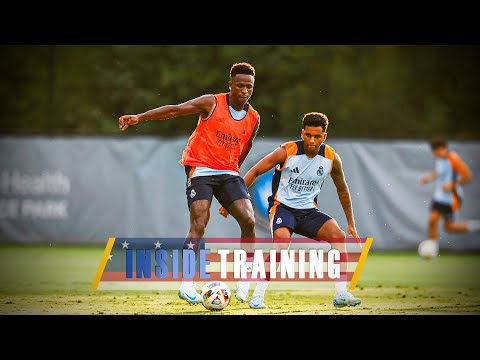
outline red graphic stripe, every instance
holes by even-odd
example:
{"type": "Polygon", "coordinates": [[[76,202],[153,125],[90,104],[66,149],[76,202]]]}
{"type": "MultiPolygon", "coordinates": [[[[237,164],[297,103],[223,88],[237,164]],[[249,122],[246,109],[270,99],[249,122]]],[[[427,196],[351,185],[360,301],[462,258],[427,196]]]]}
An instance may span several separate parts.
{"type": "MultiPolygon", "coordinates": [[[[165,281],[182,281],[182,273],[179,272],[178,278],[172,278],[172,274],[170,273],[164,278],[157,278],[154,272],[151,273],[151,278],[136,278],[134,273],[133,278],[127,280],[125,272],[104,272],[100,281],[123,281],[127,282],[150,281],[156,281],[160,282],[165,281]]],[[[271,281],[319,281],[323,282],[328,281],[338,281],[338,279],[332,279],[328,277],[328,271],[323,271],[323,278],[316,278],[318,277],[309,278],[309,271],[306,270],[304,279],[299,278],[299,274],[295,272],[295,278],[281,278],[281,273],[277,270],[277,277],[271,281]]],[[[227,272],[225,278],[220,277],[220,272],[210,272],[210,278],[201,278],[197,272],[192,279],[193,281],[204,282],[217,280],[224,281],[238,281],[239,279],[234,277],[234,272],[227,272]]],[[[353,277],[353,272],[347,272],[347,282],[353,277]]],[[[255,282],[261,279],[244,279],[244,281],[250,281],[255,282]]]]}
{"type": "MultiPolygon", "coordinates": [[[[321,242],[332,243],[357,243],[357,239],[350,237],[345,238],[347,239],[329,238],[320,238],[316,239],[306,238],[288,238],[284,239],[274,238],[276,239],[268,238],[204,238],[205,244],[210,244],[223,243],[227,244],[250,243],[266,243],[272,244],[273,242],[277,243],[308,244],[321,242]]],[[[363,245],[366,241],[366,238],[360,238],[360,240],[363,245]]]]}
{"type": "MultiPolygon", "coordinates": [[[[340,259],[335,261],[335,263],[346,262],[358,262],[360,257],[361,253],[340,253],[340,259]]],[[[215,262],[220,263],[221,255],[215,252],[211,252],[213,253],[206,254],[205,258],[211,262],[215,262]]],[[[226,259],[227,263],[234,263],[234,256],[233,252],[226,255],[226,259]]],[[[304,255],[305,262],[309,262],[310,256],[309,252],[305,250],[305,257],[304,255]]],[[[328,263],[328,253],[324,251],[323,256],[323,262],[328,263]]],[[[267,262],[267,258],[269,255],[267,251],[264,255],[264,262],[269,264],[269,258],[267,262]]],[[[281,254],[277,252],[276,255],[276,260],[278,264],[281,258],[281,254]]],[[[295,262],[299,262],[299,256],[298,252],[295,252],[295,262]]]]}

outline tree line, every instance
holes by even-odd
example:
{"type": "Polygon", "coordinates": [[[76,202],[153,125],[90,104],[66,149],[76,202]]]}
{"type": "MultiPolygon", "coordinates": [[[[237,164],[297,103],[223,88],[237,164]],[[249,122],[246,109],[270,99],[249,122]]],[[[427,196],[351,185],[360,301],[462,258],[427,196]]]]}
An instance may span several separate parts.
{"type": "MultiPolygon", "coordinates": [[[[230,66],[236,62],[249,62],[256,68],[256,81],[251,103],[261,114],[262,124],[258,134],[264,136],[291,136],[299,133],[302,115],[306,112],[317,111],[327,114],[330,120],[329,135],[339,138],[419,139],[442,133],[452,139],[480,139],[479,112],[479,47],[463,45],[6,45],[1,47],[0,75],[1,117],[0,133],[13,135],[114,136],[119,135],[118,116],[137,113],[166,104],[175,104],[206,93],[227,92],[230,66]]],[[[131,128],[124,135],[182,136],[190,134],[196,126],[197,114],[173,121],[149,122],[131,128]]]]}

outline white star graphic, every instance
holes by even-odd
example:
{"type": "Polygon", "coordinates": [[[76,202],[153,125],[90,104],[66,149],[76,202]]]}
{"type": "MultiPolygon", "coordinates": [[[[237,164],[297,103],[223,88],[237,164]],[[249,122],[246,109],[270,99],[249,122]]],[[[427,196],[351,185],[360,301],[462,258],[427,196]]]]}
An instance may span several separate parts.
{"type": "Polygon", "coordinates": [[[126,240],[122,243],[120,244],[122,244],[122,248],[124,249],[127,248],[128,250],[128,245],[130,244],[126,242],[126,240]]]}
{"type": "Polygon", "coordinates": [[[154,243],[155,247],[155,249],[160,248],[161,248],[162,242],[161,244],[158,240],[156,241],[158,242],[154,243]]]}
{"type": "Polygon", "coordinates": [[[188,248],[189,249],[193,249],[194,245],[191,241],[187,244],[188,248]]]}
{"type": "Polygon", "coordinates": [[[111,253],[109,256],[109,260],[112,260],[113,255],[111,253]]]}

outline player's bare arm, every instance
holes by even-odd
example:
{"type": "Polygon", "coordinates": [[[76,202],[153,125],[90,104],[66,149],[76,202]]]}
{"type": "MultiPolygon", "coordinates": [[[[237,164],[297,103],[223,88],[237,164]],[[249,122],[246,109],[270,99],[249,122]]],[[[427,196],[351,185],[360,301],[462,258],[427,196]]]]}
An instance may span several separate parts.
{"type": "Polygon", "coordinates": [[[176,117],[199,113],[203,117],[207,117],[212,107],[214,100],[214,96],[211,94],[206,94],[179,104],[173,105],[166,105],[146,111],[146,112],[134,115],[124,115],[119,118],[119,128],[124,132],[129,126],[134,125],[142,121],[155,120],[165,120],[176,117]]]}
{"type": "Polygon", "coordinates": [[[421,176],[419,180],[421,184],[425,184],[430,182],[436,180],[437,176],[438,176],[435,170],[432,172],[421,176]]]}
{"type": "Polygon", "coordinates": [[[336,187],[338,196],[346,217],[347,221],[347,230],[348,234],[354,236],[352,237],[359,238],[355,227],[355,221],[353,213],[352,203],[348,185],[345,178],[341,158],[336,152],[333,163],[333,167],[331,172],[331,176],[336,187]]]}
{"type": "Polygon", "coordinates": [[[470,175],[465,174],[461,174],[458,179],[454,180],[453,182],[449,182],[442,185],[442,189],[445,191],[449,192],[453,192],[454,191],[456,186],[459,185],[463,185],[469,182],[472,178],[470,172],[470,175]]]}
{"type": "Polygon", "coordinates": [[[462,186],[469,182],[473,179],[473,175],[470,169],[466,163],[457,155],[456,156],[457,160],[455,163],[455,170],[459,175],[459,177],[452,183],[452,187],[451,191],[454,191],[453,190],[456,185],[460,185],[462,186]]]}
{"type": "MultiPolygon", "coordinates": [[[[281,146],[266,156],[262,159],[249,170],[244,177],[244,180],[247,187],[248,188],[254,183],[257,178],[267,172],[273,168],[278,164],[281,164],[285,162],[287,158],[287,152],[284,146],[281,146]]],[[[229,214],[227,210],[220,206],[219,213],[223,216],[227,218],[229,214]]]]}
{"type": "Polygon", "coordinates": [[[278,164],[282,164],[286,161],[287,157],[287,152],[284,146],[280,146],[262,159],[249,170],[244,177],[244,180],[247,187],[248,188],[254,183],[257,178],[267,172],[273,168],[278,164]]]}

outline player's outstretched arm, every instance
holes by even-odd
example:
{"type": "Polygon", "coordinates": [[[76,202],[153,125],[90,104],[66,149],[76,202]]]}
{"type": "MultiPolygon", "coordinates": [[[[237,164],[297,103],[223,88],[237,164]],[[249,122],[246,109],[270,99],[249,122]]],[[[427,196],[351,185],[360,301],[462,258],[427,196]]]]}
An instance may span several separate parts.
{"type": "MultiPolygon", "coordinates": [[[[287,157],[287,152],[285,147],[281,146],[263,158],[258,162],[250,169],[249,169],[244,177],[244,180],[247,187],[248,188],[254,183],[257,178],[270,170],[278,164],[282,164],[286,161],[287,157]]],[[[228,217],[229,213],[224,207],[219,207],[219,212],[223,217],[228,217]]]]}
{"type": "Polygon", "coordinates": [[[445,191],[450,192],[454,191],[457,185],[464,185],[472,180],[473,176],[471,171],[467,164],[454,152],[450,152],[448,155],[448,159],[453,169],[459,176],[454,180],[450,182],[444,183],[441,188],[445,191]]]}
{"type": "Polygon", "coordinates": [[[135,115],[124,115],[119,118],[119,128],[124,132],[129,126],[134,125],[142,121],[155,120],[164,120],[176,117],[198,113],[202,115],[202,117],[207,117],[214,103],[214,96],[211,94],[206,94],[179,104],[173,105],[166,105],[135,115]]]}
{"type": "Polygon", "coordinates": [[[246,175],[244,176],[244,180],[247,188],[253,184],[257,178],[267,172],[273,168],[278,164],[282,164],[286,161],[287,157],[287,152],[284,146],[280,146],[271,153],[267,155],[254,165],[251,169],[247,171],[246,175]]]}
{"type": "Polygon", "coordinates": [[[433,172],[426,174],[422,175],[419,180],[419,181],[421,184],[425,184],[435,180],[437,178],[437,174],[436,171],[433,171],[433,172]]]}
{"type": "Polygon", "coordinates": [[[352,204],[351,198],[348,185],[346,181],[340,156],[336,152],[335,155],[331,175],[334,183],[336,187],[338,196],[346,217],[347,221],[347,233],[357,239],[360,239],[356,230],[352,204]]]}
{"type": "Polygon", "coordinates": [[[463,160],[460,156],[453,152],[452,151],[449,155],[449,161],[450,161],[455,172],[460,175],[455,181],[454,185],[452,186],[459,185],[463,185],[469,182],[473,179],[473,175],[470,168],[468,166],[463,160]]]}

